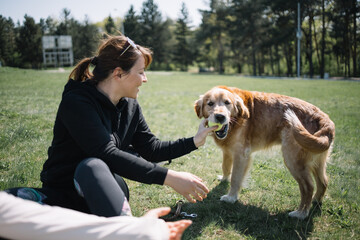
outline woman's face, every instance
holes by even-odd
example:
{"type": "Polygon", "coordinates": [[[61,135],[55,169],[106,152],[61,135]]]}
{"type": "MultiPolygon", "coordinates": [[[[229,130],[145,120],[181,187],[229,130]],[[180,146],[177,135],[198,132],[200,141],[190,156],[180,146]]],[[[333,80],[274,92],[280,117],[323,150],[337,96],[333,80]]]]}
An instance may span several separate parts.
{"type": "Polygon", "coordinates": [[[145,61],[143,57],[139,57],[132,68],[131,68],[129,73],[125,74],[124,75],[121,79],[122,79],[122,93],[123,97],[127,97],[136,99],[138,95],[139,89],[139,88],[142,84],[147,82],[147,78],[145,72],[145,61]]]}

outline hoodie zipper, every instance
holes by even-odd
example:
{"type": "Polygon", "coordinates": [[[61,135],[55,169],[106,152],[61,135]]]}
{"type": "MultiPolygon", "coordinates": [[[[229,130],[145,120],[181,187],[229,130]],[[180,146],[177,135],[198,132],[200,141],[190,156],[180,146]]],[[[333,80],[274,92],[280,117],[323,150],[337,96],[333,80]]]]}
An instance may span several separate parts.
{"type": "Polygon", "coordinates": [[[116,118],[117,116],[115,131],[113,133],[114,136],[116,141],[116,145],[119,149],[121,145],[121,142],[120,137],[119,137],[117,132],[119,131],[120,125],[121,116],[121,112],[117,111],[117,115],[116,118]]]}

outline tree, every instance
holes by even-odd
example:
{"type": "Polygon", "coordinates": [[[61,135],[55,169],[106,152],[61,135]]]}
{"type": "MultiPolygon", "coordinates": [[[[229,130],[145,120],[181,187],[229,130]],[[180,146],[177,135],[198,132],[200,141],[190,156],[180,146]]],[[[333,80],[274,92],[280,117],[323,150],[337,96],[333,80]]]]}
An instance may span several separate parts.
{"type": "Polygon", "coordinates": [[[105,26],[105,31],[109,34],[111,35],[116,33],[116,28],[113,18],[109,15],[110,16],[106,19],[105,26]]]}
{"type": "Polygon", "coordinates": [[[312,78],[314,74],[313,53],[313,47],[314,43],[317,44],[316,38],[315,17],[317,17],[317,6],[320,6],[320,1],[318,0],[302,0],[301,2],[301,6],[303,10],[303,17],[307,16],[308,17],[308,21],[307,28],[302,29],[305,34],[306,38],[306,46],[305,50],[306,54],[309,64],[309,74],[310,78],[312,78]]]}
{"type": "Polygon", "coordinates": [[[325,0],[320,0],[322,1],[321,6],[322,25],[322,30],[321,47],[321,52],[320,69],[320,77],[323,78],[324,78],[325,70],[325,37],[326,33],[325,20],[325,14],[326,16],[325,7],[325,0]]]}
{"type": "Polygon", "coordinates": [[[295,53],[295,30],[296,22],[297,2],[284,0],[278,0],[274,1],[270,0],[265,0],[264,5],[266,6],[270,6],[269,10],[272,14],[272,19],[275,24],[272,29],[273,29],[273,42],[275,50],[275,57],[278,62],[278,71],[280,74],[280,60],[285,58],[286,66],[286,76],[293,76],[293,65],[295,53]]]}
{"type": "Polygon", "coordinates": [[[43,33],[47,35],[56,35],[58,31],[57,28],[58,28],[57,23],[57,22],[54,18],[50,17],[48,17],[45,21],[45,23],[43,27],[43,33]]]}
{"type": "Polygon", "coordinates": [[[25,20],[23,24],[19,29],[19,35],[16,40],[17,44],[17,48],[21,55],[22,67],[26,68],[30,67],[37,68],[41,67],[42,59],[42,55],[41,44],[42,46],[41,37],[42,37],[41,28],[38,24],[36,24],[33,18],[27,15],[24,15],[25,20]]]}
{"type": "MultiPolygon", "coordinates": [[[[265,42],[264,36],[265,36],[263,28],[264,28],[265,24],[263,16],[264,8],[263,1],[261,0],[248,1],[242,0],[233,0],[231,8],[231,18],[228,27],[231,38],[232,50],[233,48],[235,52],[235,56],[239,56],[241,53],[235,51],[239,51],[241,51],[249,57],[250,57],[253,71],[252,75],[257,75],[257,71],[260,75],[262,73],[261,52],[262,43],[265,42]],[[260,38],[257,36],[263,36],[260,38]]],[[[238,66],[240,63],[238,61],[243,57],[238,57],[237,62],[238,66]]],[[[237,67],[239,72],[239,70],[240,66],[237,67]]]]}
{"type": "Polygon", "coordinates": [[[227,18],[229,8],[228,8],[226,0],[210,0],[210,10],[201,10],[202,16],[201,32],[198,32],[198,39],[204,43],[208,45],[206,54],[211,55],[216,54],[216,59],[218,72],[222,75],[225,71],[224,65],[225,55],[225,47],[227,39],[226,16],[227,18]],[[211,46],[210,44],[208,41],[211,41],[211,46]]]}
{"type": "Polygon", "coordinates": [[[333,46],[333,51],[338,59],[338,64],[344,63],[343,71],[343,75],[349,77],[351,72],[350,65],[351,48],[350,41],[350,30],[351,0],[335,0],[334,5],[332,11],[331,19],[333,24],[332,23],[332,28],[331,35],[335,42],[333,46]]]}
{"type": "Polygon", "coordinates": [[[139,18],[139,21],[142,27],[140,31],[141,39],[139,39],[139,43],[145,46],[152,48],[153,52],[153,58],[154,60],[151,66],[152,69],[160,69],[162,64],[166,64],[166,62],[169,62],[171,53],[166,47],[166,45],[170,37],[169,38],[168,26],[169,22],[163,22],[161,14],[158,10],[158,6],[154,2],[153,0],[148,0],[143,3],[141,14],[139,18]]]}
{"type": "Polygon", "coordinates": [[[352,0],[352,4],[351,8],[353,20],[353,25],[352,38],[353,46],[352,50],[353,66],[353,75],[354,77],[358,76],[357,69],[357,29],[357,13],[359,13],[360,7],[357,5],[359,5],[359,1],[355,0],[352,0]]]}
{"type": "Polygon", "coordinates": [[[0,61],[2,65],[12,66],[16,66],[18,64],[17,61],[16,42],[15,37],[16,39],[16,33],[14,24],[11,18],[7,19],[0,15],[0,61]]]}
{"type": "Polygon", "coordinates": [[[176,28],[175,32],[176,38],[176,43],[174,55],[175,55],[174,60],[175,62],[179,64],[181,71],[187,71],[188,67],[188,65],[191,65],[193,60],[193,56],[191,52],[191,47],[188,42],[191,33],[188,24],[189,24],[188,13],[185,3],[182,3],[182,7],[180,11],[180,15],[176,23],[176,28]]]}
{"type": "Polygon", "coordinates": [[[69,9],[65,8],[62,10],[62,14],[61,16],[62,20],[58,26],[57,26],[56,30],[55,35],[69,35],[70,29],[70,23],[71,19],[70,17],[71,11],[69,9]]]}
{"type": "Polygon", "coordinates": [[[230,39],[231,39],[230,44],[230,48],[233,53],[233,57],[234,65],[238,73],[242,73],[242,68],[245,63],[245,58],[249,53],[248,49],[250,48],[250,41],[247,37],[246,31],[244,31],[246,28],[246,22],[242,17],[242,13],[244,10],[244,6],[243,1],[238,1],[234,0],[231,7],[229,12],[231,16],[227,20],[227,27],[230,39]]]}
{"type": "Polygon", "coordinates": [[[97,45],[97,43],[100,38],[100,34],[97,27],[94,25],[89,23],[89,20],[86,18],[84,22],[80,23],[73,19],[70,20],[70,33],[72,37],[73,47],[74,59],[77,60],[81,59],[85,57],[90,57],[96,54],[95,52],[97,45]]]}
{"type": "Polygon", "coordinates": [[[136,15],[133,5],[131,5],[130,8],[125,16],[123,24],[124,30],[123,34],[130,37],[130,38],[136,42],[141,42],[139,16],[136,15]]]}

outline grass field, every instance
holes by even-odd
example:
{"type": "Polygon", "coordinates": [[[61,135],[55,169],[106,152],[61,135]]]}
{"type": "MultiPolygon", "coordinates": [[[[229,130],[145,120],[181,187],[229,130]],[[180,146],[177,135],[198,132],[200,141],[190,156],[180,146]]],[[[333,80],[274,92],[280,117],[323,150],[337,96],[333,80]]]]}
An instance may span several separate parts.
{"type": "MultiPolygon", "coordinates": [[[[297,208],[300,198],[297,184],[285,167],[278,147],[254,154],[252,167],[248,185],[240,194],[239,202],[232,204],[223,203],[218,200],[229,188],[229,184],[219,182],[215,177],[221,174],[222,154],[209,137],[204,146],[188,155],[175,160],[167,167],[174,170],[191,172],[201,177],[210,189],[209,197],[202,202],[194,204],[186,203],[183,208],[185,212],[198,214],[193,224],[185,233],[183,239],[360,239],[360,90],[360,82],[311,80],[250,78],[235,76],[203,75],[186,73],[148,72],[148,83],[142,86],[139,99],[144,114],[151,129],[160,139],[169,140],[192,136],[196,133],[199,122],[193,109],[193,102],[203,93],[215,85],[228,85],[250,90],[273,92],[298,97],[316,105],[329,115],[336,125],[336,137],[332,155],[328,165],[329,187],[321,209],[317,208],[312,209],[310,218],[301,221],[287,217],[288,212],[297,208]]],[[[54,72],[0,68],[0,190],[17,186],[40,186],[39,175],[43,164],[47,156],[47,149],[52,139],[52,128],[61,94],[69,72],[54,72]]],[[[149,209],[162,206],[174,207],[176,201],[184,198],[168,187],[141,184],[129,180],[130,192],[130,202],[134,216],[140,216],[149,209]]]]}

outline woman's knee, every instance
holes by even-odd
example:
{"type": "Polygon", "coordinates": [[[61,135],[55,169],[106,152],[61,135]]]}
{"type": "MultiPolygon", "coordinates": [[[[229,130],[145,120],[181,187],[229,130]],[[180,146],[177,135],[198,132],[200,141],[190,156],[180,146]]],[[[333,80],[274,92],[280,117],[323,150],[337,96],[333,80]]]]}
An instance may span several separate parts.
{"type": "Polygon", "coordinates": [[[106,173],[106,172],[111,174],[110,170],[106,163],[102,160],[98,158],[92,158],[87,158],[80,162],[77,167],[75,173],[74,177],[76,178],[80,177],[84,175],[88,177],[91,176],[95,176],[95,177],[100,175],[106,173]]]}

